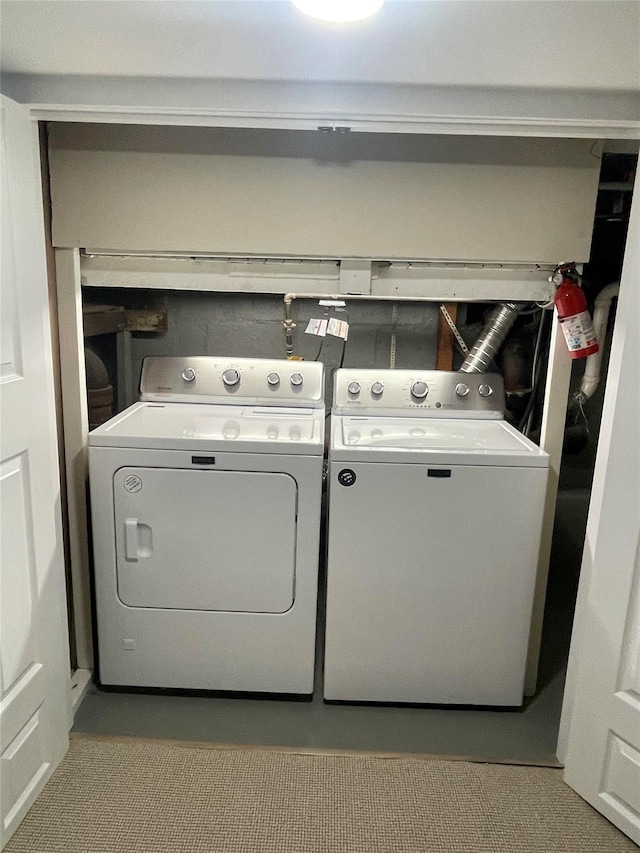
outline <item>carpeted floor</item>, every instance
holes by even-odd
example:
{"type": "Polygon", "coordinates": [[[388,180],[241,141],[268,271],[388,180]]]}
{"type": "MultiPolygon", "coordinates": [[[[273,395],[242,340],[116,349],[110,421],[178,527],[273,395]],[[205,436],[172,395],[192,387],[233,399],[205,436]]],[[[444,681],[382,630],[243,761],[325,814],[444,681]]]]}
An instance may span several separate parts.
{"type": "Polygon", "coordinates": [[[208,749],[139,740],[72,738],[70,752],[7,847],[5,853],[348,853],[490,853],[629,853],[638,849],[563,783],[560,771],[547,768],[481,764],[433,759],[288,753],[255,749],[208,749]]]}

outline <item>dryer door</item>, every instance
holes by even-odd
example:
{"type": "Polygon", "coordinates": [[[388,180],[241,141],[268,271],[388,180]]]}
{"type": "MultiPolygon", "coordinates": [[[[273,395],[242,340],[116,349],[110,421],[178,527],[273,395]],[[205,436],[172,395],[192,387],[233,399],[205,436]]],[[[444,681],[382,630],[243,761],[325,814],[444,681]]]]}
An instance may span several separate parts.
{"type": "Polygon", "coordinates": [[[297,483],[290,475],[280,473],[140,468],[120,468],[114,475],[114,500],[118,595],[123,603],[132,607],[216,611],[283,613],[292,606],[294,598],[296,534],[297,483]]]}

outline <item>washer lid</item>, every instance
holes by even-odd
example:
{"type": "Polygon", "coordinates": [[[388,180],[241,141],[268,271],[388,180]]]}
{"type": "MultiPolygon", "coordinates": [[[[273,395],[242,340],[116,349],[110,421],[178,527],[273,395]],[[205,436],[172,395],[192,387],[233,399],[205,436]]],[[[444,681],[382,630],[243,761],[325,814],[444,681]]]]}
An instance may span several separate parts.
{"type": "Polygon", "coordinates": [[[130,448],[166,449],[241,452],[319,454],[323,452],[324,434],[324,410],[260,406],[237,406],[182,403],[137,403],[89,433],[89,445],[130,448]]]}
{"type": "Polygon", "coordinates": [[[346,461],[412,462],[425,464],[523,466],[548,467],[548,454],[505,421],[482,420],[379,417],[334,417],[330,454],[331,459],[346,461]]]}

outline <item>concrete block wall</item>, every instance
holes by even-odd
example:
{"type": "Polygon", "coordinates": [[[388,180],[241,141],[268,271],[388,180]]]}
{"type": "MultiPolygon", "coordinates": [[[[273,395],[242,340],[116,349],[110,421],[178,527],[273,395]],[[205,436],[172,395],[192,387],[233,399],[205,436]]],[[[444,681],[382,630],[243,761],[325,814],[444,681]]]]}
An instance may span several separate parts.
{"type": "MultiPolygon", "coordinates": [[[[134,334],[132,338],[132,354],[131,377],[133,399],[137,399],[142,362],[145,356],[171,356],[222,355],[246,357],[285,358],[285,342],[282,329],[283,303],[281,296],[168,291],[160,297],[168,307],[168,332],[164,335],[134,334]]],[[[350,327],[344,362],[345,366],[370,367],[388,367],[390,359],[393,302],[347,302],[350,327]]],[[[419,367],[433,368],[435,364],[438,312],[437,303],[401,303],[397,304],[396,339],[396,367],[401,368],[419,367]]],[[[293,316],[298,325],[295,334],[295,354],[311,360],[317,356],[322,338],[303,333],[309,318],[324,316],[316,300],[296,300],[293,305],[293,316]]],[[[326,336],[320,358],[325,363],[329,380],[332,369],[339,366],[342,350],[342,340],[326,336]]],[[[327,401],[331,400],[329,381],[325,392],[327,401]]]]}

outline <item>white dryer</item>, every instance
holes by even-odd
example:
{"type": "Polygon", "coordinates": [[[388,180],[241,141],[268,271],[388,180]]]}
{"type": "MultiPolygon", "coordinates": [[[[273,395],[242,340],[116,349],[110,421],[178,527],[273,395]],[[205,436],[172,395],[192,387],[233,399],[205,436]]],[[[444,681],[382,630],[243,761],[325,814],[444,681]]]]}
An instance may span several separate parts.
{"type": "Polygon", "coordinates": [[[329,512],[326,638],[324,694],[326,700],[509,706],[521,704],[549,456],[503,420],[504,394],[501,376],[406,370],[381,371],[343,369],[336,372],[329,460],[329,512]]]}
{"type": "Polygon", "coordinates": [[[143,365],[140,401],[89,434],[89,454],[100,681],[108,685],[300,694],[313,693],[318,559],[324,441],[323,366],[318,363],[201,357],[197,358],[147,358],[143,365]]]}

